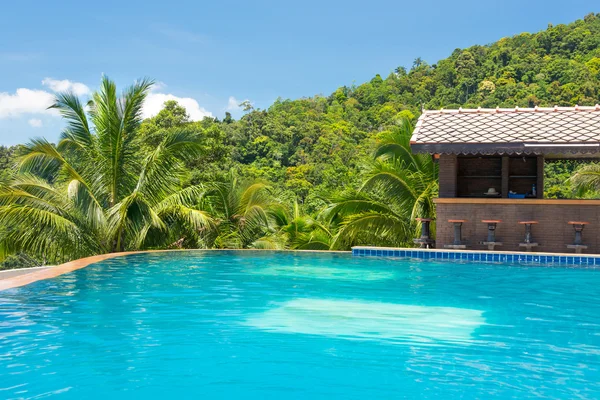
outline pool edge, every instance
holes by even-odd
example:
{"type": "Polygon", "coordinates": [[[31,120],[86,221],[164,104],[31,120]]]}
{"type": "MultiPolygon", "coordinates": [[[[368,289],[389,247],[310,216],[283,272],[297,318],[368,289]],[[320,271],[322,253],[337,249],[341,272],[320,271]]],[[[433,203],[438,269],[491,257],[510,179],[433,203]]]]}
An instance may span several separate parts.
{"type": "Polygon", "coordinates": [[[100,261],[130,254],[136,253],[138,252],[123,252],[121,253],[112,253],[93,256],[75,260],[39,271],[35,271],[30,273],[21,275],[6,279],[0,280],[0,291],[23,286],[41,280],[49,279],[83,268],[100,261]]]}
{"type": "Polygon", "coordinates": [[[600,267],[600,254],[555,253],[539,252],[521,252],[499,251],[473,250],[432,249],[410,248],[395,248],[364,246],[355,246],[351,248],[353,257],[383,257],[406,258],[415,258],[427,260],[435,260],[481,262],[499,262],[504,263],[535,264],[545,266],[555,265],[560,266],[600,267]]]}
{"type": "Polygon", "coordinates": [[[350,254],[350,251],[334,251],[312,250],[278,250],[256,249],[166,249],[162,250],[151,250],[110,253],[92,256],[87,257],[71,261],[39,271],[28,273],[5,279],[0,279],[0,292],[6,290],[24,286],[42,280],[51,279],[76,270],[81,269],[98,262],[118,257],[139,254],[151,253],[174,252],[195,252],[220,251],[224,252],[228,251],[273,252],[290,252],[309,253],[313,252],[320,253],[341,253],[350,254]]]}

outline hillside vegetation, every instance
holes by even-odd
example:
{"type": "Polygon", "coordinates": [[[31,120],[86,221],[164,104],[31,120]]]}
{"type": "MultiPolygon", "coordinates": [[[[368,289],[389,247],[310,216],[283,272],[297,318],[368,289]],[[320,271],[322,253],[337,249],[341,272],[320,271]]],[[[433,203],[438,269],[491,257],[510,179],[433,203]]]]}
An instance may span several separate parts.
{"type": "Polygon", "coordinates": [[[590,105],[600,102],[600,14],[589,14],[583,19],[568,25],[549,26],[547,30],[532,34],[524,33],[489,44],[455,50],[450,57],[431,64],[417,58],[410,69],[398,67],[386,77],[378,76],[358,86],[343,86],[330,95],[294,100],[278,100],[266,110],[251,110],[237,122],[228,117],[223,121],[206,121],[202,123],[210,137],[218,142],[218,154],[211,153],[211,157],[221,157],[213,163],[198,165],[193,172],[200,181],[236,166],[244,176],[267,179],[283,190],[288,189],[302,200],[312,204],[317,196],[357,184],[362,180],[360,170],[380,134],[394,126],[402,117],[417,118],[422,108],[433,109],[467,107],[514,107],[590,105]]]}

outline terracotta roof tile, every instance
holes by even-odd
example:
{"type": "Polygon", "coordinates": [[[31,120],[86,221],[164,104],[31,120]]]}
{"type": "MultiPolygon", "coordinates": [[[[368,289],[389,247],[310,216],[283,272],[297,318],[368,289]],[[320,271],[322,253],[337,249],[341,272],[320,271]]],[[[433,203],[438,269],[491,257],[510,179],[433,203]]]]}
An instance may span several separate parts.
{"type": "Polygon", "coordinates": [[[478,149],[488,149],[482,153],[490,153],[490,145],[497,144],[507,152],[532,152],[526,148],[537,148],[536,152],[540,152],[540,148],[554,146],[567,148],[571,151],[596,152],[600,149],[591,149],[600,146],[600,106],[591,107],[516,108],[510,109],[470,109],[425,111],[419,119],[411,139],[411,145],[416,151],[437,153],[442,152],[457,153],[481,153],[478,149]]]}

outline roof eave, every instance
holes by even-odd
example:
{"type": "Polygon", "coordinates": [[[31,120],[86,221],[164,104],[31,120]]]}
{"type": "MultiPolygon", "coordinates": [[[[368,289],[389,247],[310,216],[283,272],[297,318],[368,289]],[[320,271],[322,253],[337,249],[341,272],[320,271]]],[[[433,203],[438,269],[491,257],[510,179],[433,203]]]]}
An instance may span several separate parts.
{"type": "Polygon", "coordinates": [[[562,144],[526,143],[479,143],[475,144],[461,143],[411,143],[411,148],[414,153],[445,154],[466,155],[497,155],[528,154],[543,155],[550,154],[554,155],[561,154],[596,154],[600,152],[600,143],[562,144]]]}
{"type": "Polygon", "coordinates": [[[424,120],[427,113],[425,110],[418,119],[410,139],[410,143],[416,143],[418,139],[418,135],[419,133],[424,120]]]}

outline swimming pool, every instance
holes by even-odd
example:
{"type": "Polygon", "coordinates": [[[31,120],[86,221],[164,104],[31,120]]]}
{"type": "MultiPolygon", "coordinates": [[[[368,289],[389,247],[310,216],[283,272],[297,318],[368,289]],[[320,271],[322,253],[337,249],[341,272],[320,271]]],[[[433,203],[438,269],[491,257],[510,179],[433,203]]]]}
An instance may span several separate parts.
{"type": "Polygon", "coordinates": [[[149,399],[182,398],[328,399],[422,398],[600,398],[600,271],[590,268],[558,268],[501,264],[379,258],[354,258],[348,254],[321,253],[200,251],[141,254],[107,260],[59,277],[0,292],[0,398],[142,398],[149,399]]]}

